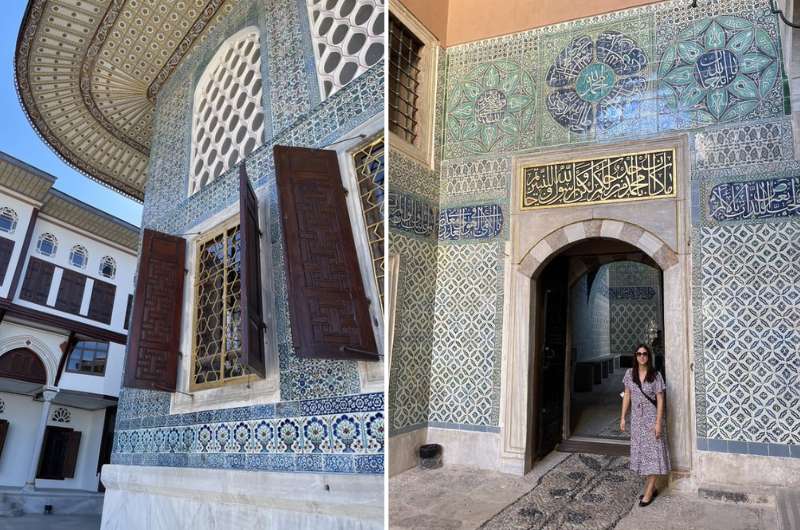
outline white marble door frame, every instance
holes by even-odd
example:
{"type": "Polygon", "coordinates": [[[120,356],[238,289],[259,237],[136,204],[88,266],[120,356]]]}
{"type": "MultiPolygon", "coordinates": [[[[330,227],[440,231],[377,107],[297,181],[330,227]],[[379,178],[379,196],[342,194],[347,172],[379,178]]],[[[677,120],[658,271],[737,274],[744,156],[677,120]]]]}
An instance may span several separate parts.
{"type": "Polygon", "coordinates": [[[693,397],[691,326],[691,256],[689,250],[690,204],[688,148],[687,135],[680,135],[661,139],[613,145],[591,146],[579,150],[572,148],[516,157],[514,161],[511,218],[511,235],[506,254],[505,303],[504,311],[501,416],[501,445],[499,469],[521,475],[533,467],[533,406],[532,391],[538,352],[532,345],[539,344],[541,331],[537,330],[537,278],[550,260],[571,245],[595,237],[624,241],[640,249],[653,259],[663,271],[665,369],[670,376],[666,386],[669,408],[667,432],[674,470],[687,471],[691,468],[695,427],[693,397]],[[676,196],[671,198],[526,211],[520,210],[521,166],[668,148],[676,148],[676,196]]]}

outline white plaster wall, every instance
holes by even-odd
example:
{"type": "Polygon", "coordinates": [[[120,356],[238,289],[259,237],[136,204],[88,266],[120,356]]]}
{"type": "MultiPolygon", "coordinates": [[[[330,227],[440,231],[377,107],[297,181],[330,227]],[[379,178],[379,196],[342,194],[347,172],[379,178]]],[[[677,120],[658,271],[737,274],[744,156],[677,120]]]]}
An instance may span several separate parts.
{"type": "Polygon", "coordinates": [[[33,401],[31,397],[27,396],[0,392],[0,397],[5,403],[5,409],[0,418],[9,421],[9,427],[3,451],[0,457],[0,486],[21,487],[25,484],[33,455],[33,442],[41,415],[42,403],[33,401]]]}
{"type": "Polygon", "coordinates": [[[266,528],[325,530],[375,530],[383,528],[383,502],[384,480],[382,475],[317,474],[313,473],[281,473],[233,470],[108,465],[103,467],[102,480],[107,489],[105,493],[102,526],[103,530],[172,530],[176,528],[258,530],[266,528]]]}
{"type": "MultiPolygon", "coordinates": [[[[28,254],[25,260],[25,269],[29,257],[34,256],[40,259],[51,262],[67,270],[73,270],[102,281],[115,284],[117,288],[111,322],[109,325],[77,315],[63,312],[19,299],[18,297],[24,278],[24,268],[14,302],[20,305],[89,324],[98,327],[124,333],[124,322],[128,296],[133,290],[136,265],[136,256],[131,252],[93,238],[88,235],[67,227],[59,222],[55,222],[40,215],[33,232],[28,254]],[[44,256],[36,251],[36,244],[40,235],[45,232],[50,232],[58,238],[58,249],[54,256],[44,256]],[[86,269],[79,269],[69,264],[70,249],[77,244],[83,245],[88,250],[89,259],[86,269]],[[100,276],[99,267],[101,258],[107,255],[113,257],[118,265],[114,280],[100,276]]],[[[50,293],[57,292],[58,286],[54,278],[50,293]]]]}
{"type": "Polygon", "coordinates": [[[16,211],[18,215],[18,221],[15,231],[11,233],[0,231],[0,236],[15,241],[10,262],[5,276],[0,284],[0,297],[6,297],[13,277],[17,262],[20,256],[22,246],[34,207],[31,203],[25,202],[13,196],[4,188],[0,186],[0,207],[8,207],[16,211]]]}

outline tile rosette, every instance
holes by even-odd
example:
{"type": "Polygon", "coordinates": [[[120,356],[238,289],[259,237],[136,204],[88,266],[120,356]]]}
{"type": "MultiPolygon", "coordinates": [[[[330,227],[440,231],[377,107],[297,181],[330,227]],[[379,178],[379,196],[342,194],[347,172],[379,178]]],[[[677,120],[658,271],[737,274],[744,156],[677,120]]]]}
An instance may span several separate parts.
{"type": "Polygon", "coordinates": [[[767,98],[778,81],[780,73],[780,54],[772,37],[767,30],[742,17],[724,15],[704,19],[694,22],[678,34],[676,42],[667,47],[662,56],[658,72],[660,93],[665,105],[671,110],[689,114],[693,122],[699,125],[742,120],[758,108],[762,99],[767,98]]]}

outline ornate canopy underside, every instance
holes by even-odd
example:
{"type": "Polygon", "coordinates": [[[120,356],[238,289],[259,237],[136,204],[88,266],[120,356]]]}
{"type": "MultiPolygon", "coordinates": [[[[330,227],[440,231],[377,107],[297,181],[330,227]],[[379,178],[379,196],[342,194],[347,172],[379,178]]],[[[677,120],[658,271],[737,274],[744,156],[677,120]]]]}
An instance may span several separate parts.
{"type": "Polygon", "coordinates": [[[186,54],[231,8],[232,0],[30,0],[19,32],[15,60],[15,71],[18,94],[31,122],[43,138],[65,161],[90,177],[138,200],[143,199],[152,128],[155,99],[160,89],[186,54]]]}

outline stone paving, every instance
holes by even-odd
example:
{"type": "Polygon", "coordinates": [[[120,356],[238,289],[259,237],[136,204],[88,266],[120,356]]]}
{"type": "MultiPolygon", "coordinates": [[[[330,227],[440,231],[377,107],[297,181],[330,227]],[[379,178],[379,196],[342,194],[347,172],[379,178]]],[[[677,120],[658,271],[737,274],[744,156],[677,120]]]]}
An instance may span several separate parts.
{"type": "Polygon", "coordinates": [[[554,452],[536,466],[536,470],[523,477],[459,466],[448,466],[434,470],[412,469],[389,479],[389,527],[394,530],[495,529],[541,529],[690,530],[774,530],[778,528],[777,512],[773,506],[719,502],[700,498],[691,492],[662,492],[648,508],[637,507],[641,480],[620,467],[626,459],[593,455],[572,455],[554,452]]]}
{"type": "Polygon", "coordinates": [[[101,525],[101,516],[99,515],[26,515],[15,517],[0,517],[0,530],[99,530],[101,525]]]}

